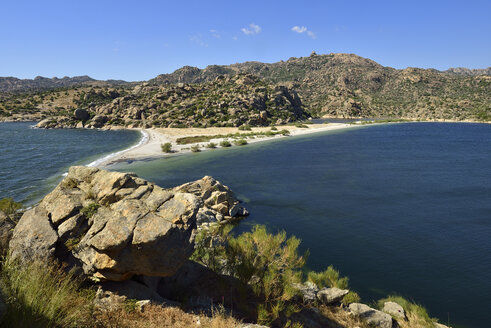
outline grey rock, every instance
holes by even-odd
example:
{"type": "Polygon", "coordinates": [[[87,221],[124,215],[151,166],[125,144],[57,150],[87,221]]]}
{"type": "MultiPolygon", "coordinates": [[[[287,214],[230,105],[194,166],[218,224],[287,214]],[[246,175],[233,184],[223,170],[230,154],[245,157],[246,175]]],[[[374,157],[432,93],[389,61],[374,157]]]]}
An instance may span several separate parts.
{"type": "Polygon", "coordinates": [[[319,290],[317,286],[313,283],[309,281],[308,281],[303,284],[297,283],[293,284],[292,286],[299,291],[301,298],[302,301],[307,304],[312,303],[314,303],[317,299],[317,293],[319,290]]]}
{"type": "Polygon", "coordinates": [[[19,221],[14,230],[12,238],[9,244],[9,251],[12,257],[21,261],[40,260],[45,261],[48,259],[53,257],[58,236],[56,232],[49,221],[48,213],[43,207],[36,207],[25,212],[19,221]]]}
{"type": "Polygon", "coordinates": [[[10,240],[12,236],[15,225],[9,217],[2,211],[0,211],[0,256],[2,255],[6,255],[8,250],[10,240]]]}
{"type": "Polygon", "coordinates": [[[352,314],[360,318],[369,324],[375,327],[384,328],[392,328],[392,317],[384,312],[371,308],[365,304],[357,303],[353,303],[349,305],[349,309],[352,314]]]}
{"type": "Polygon", "coordinates": [[[212,193],[211,188],[220,191],[224,207],[233,194],[229,189],[210,177],[172,189],[165,190],[132,174],[112,172],[86,167],[71,167],[63,181],[34,208],[24,214],[14,231],[10,244],[12,256],[24,259],[37,258],[45,260],[57,258],[63,261],[81,266],[85,275],[100,281],[122,281],[137,275],[165,277],[173,275],[191,255],[194,250],[194,239],[199,213],[204,217],[203,221],[214,221],[218,212],[204,206],[203,196],[211,197],[212,193]],[[199,189],[204,186],[209,189],[199,189]]]}
{"type": "Polygon", "coordinates": [[[340,302],[345,295],[349,293],[349,290],[341,289],[333,287],[334,288],[324,288],[317,292],[317,297],[323,304],[328,305],[334,303],[340,302]]]}
{"type": "Polygon", "coordinates": [[[383,311],[393,316],[394,317],[402,319],[406,319],[406,315],[404,310],[401,305],[398,304],[394,302],[385,302],[384,304],[383,311]]]}
{"type": "Polygon", "coordinates": [[[82,121],[85,121],[89,119],[90,117],[89,113],[84,109],[78,109],[74,110],[74,115],[75,119],[82,121]]]}

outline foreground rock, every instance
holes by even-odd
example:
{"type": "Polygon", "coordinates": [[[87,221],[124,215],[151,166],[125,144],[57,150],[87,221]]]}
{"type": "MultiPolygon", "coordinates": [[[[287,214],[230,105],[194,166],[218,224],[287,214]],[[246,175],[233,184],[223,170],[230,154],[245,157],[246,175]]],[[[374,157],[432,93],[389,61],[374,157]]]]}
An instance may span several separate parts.
{"type": "Polygon", "coordinates": [[[353,303],[349,305],[349,309],[352,314],[360,318],[372,326],[382,328],[392,328],[392,317],[388,314],[378,310],[371,308],[365,304],[357,303],[353,303]]]}
{"type": "Polygon", "coordinates": [[[406,315],[404,310],[402,306],[397,303],[393,302],[384,302],[383,312],[387,313],[398,319],[406,319],[406,315]]]}
{"type": "Polygon", "coordinates": [[[327,305],[339,302],[343,299],[343,297],[349,293],[349,290],[343,289],[341,289],[333,287],[334,288],[324,288],[317,292],[317,297],[323,304],[327,305]]]}
{"type": "MultiPolygon", "coordinates": [[[[131,174],[107,171],[85,167],[71,167],[68,174],[62,182],[35,207],[24,214],[14,230],[10,245],[11,256],[22,260],[39,259],[44,261],[56,258],[69,264],[80,266],[85,274],[96,280],[108,280],[119,281],[126,280],[134,275],[159,276],[164,277],[173,275],[192,254],[194,238],[197,226],[197,215],[199,211],[206,211],[211,217],[232,209],[238,202],[229,189],[210,177],[206,177],[191,184],[167,190],[131,174]],[[199,196],[213,195],[214,191],[206,189],[221,190],[224,194],[209,208],[205,204],[208,199],[199,196]],[[193,193],[184,191],[192,186],[193,193]]],[[[222,215],[223,220],[232,219],[231,215],[222,215]]]]}

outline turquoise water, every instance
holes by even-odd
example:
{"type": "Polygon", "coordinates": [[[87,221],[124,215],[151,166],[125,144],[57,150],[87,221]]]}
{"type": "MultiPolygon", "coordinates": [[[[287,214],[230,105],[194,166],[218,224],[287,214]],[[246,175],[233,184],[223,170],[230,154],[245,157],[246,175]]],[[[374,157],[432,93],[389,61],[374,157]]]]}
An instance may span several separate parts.
{"type": "Polygon", "coordinates": [[[29,205],[43,197],[47,193],[61,180],[63,173],[67,172],[68,167],[72,165],[86,165],[106,154],[126,148],[137,143],[141,137],[140,133],[133,131],[66,130],[54,130],[32,129],[33,122],[26,122],[16,123],[0,123],[0,198],[12,196],[15,200],[29,205]]]}
{"type": "Polygon", "coordinates": [[[168,187],[210,175],[229,185],[246,204],[252,215],[240,224],[239,230],[246,230],[256,223],[266,224],[272,230],[283,229],[301,238],[303,249],[311,249],[308,265],[311,269],[322,270],[330,263],[350,278],[350,285],[368,302],[392,293],[400,294],[426,306],[432,315],[455,327],[488,327],[491,320],[491,173],[491,125],[430,123],[412,123],[362,127],[348,131],[319,134],[179,156],[157,160],[114,165],[113,169],[133,172],[168,187]]]}

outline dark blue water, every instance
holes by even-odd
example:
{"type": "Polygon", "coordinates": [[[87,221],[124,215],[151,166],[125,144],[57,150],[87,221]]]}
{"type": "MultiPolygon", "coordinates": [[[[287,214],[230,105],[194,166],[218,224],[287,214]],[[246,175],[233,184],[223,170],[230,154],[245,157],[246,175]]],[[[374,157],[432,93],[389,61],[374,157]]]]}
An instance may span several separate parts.
{"type": "Polygon", "coordinates": [[[133,171],[164,186],[174,186],[209,174],[231,187],[245,203],[252,214],[238,229],[245,230],[255,223],[267,224],[272,230],[283,229],[301,238],[303,249],[310,249],[309,267],[319,271],[332,264],[350,279],[351,288],[359,292],[365,302],[396,293],[421,303],[429,309],[430,314],[455,327],[488,327],[491,320],[491,192],[491,125],[434,123],[411,123],[363,127],[354,130],[288,139],[151,161],[116,165],[113,169],[133,171]]]}
{"type": "Polygon", "coordinates": [[[0,123],[0,198],[7,197],[13,197],[16,201],[23,202],[27,205],[40,199],[54,187],[61,179],[64,172],[72,165],[84,165],[89,163],[102,155],[126,148],[138,142],[141,136],[139,132],[131,131],[66,130],[56,130],[30,129],[34,122],[22,123],[0,123]]]}

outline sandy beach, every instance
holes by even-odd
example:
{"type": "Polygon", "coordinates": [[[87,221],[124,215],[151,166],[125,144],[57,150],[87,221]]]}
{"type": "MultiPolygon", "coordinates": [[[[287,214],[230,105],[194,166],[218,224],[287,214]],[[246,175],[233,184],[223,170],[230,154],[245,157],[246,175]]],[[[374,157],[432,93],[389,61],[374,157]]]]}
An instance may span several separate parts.
{"type": "MultiPolygon", "coordinates": [[[[235,127],[214,127],[210,128],[167,128],[145,129],[136,129],[142,132],[142,139],[140,143],[130,148],[110,155],[95,162],[91,165],[102,168],[118,162],[157,158],[175,155],[190,152],[192,146],[199,145],[201,151],[209,150],[205,146],[211,142],[216,144],[218,148],[221,141],[227,139],[232,143],[232,147],[238,147],[233,144],[234,138],[215,138],[208,141],[181,145],[177,143],[177,139],[182,137],[223,135],[239,133],[244,134],[253,132],[254,133],[270,131],[272,127],[255,127],[250,131],[242,131],[235,127]],[[161,148],[161,144],[172,143],[172,153],[164,153],[161,148]]],[[[358,124],[337,123],[324,123],[322,124],[308,124],[303,127],[298,127],[293,125],[277,126],[278,131],[285,129],[290,132],[290,136],[284,136],[280,134],[273,136],[260,136],[245,138],[249,144],[273,139],[288,138],[297,136],[321,132],[353,128],[358,127],[358,124]]]]}

